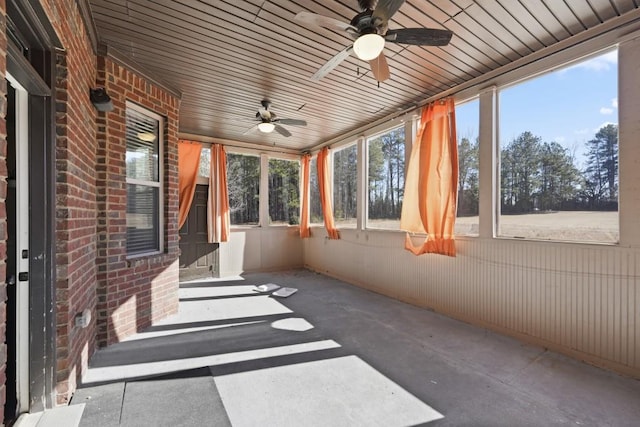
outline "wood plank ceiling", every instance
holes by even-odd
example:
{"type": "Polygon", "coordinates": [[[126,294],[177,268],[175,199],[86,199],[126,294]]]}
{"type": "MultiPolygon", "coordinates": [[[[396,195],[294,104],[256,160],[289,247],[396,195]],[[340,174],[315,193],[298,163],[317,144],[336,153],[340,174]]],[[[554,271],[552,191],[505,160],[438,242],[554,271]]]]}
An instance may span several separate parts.
{"type": "Polygon", "coordinates": [[[445,47],[408,46],[386,42],[385,51],[392,77],[378,86],[367,64],[352,55],[324,78],[316,82],[310,78],[328,59],[353,42],[349,35],[327,29],[302,27],[293,17],[300,11],[309,11],[347,23],[359,12],[357,0],[89,0],[100,41],[132,59],[151,74],[182,93],[179,128],[181,132],[271,147],[303,151],[405,109],[506,65],[622,15],[638,12],[639,0],[407,0],[389,22],[389,29],[421,27],[447,29],[454,32],[451,42],[445,47]],[[276,133],[245,132],[256,123],[255,115],[263,98],[271,101],[271,108],[279,117],[306,120],[307,127],[286,126],[293,136],[286,138],[276,133]]]}

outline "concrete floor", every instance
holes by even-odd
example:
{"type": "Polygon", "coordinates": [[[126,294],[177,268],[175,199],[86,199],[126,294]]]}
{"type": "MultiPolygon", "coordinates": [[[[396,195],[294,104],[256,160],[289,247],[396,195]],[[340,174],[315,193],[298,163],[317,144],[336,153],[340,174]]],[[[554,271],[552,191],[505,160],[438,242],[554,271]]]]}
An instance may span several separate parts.
{"type": "Polygon", "coordinates": [[[179,314],[128,340],[97,352],[71,404],[85,404],[80,426],[384,426],[544,426],[565,425],[598,426],[640,426],[640,381],[629,379],[533,346],[304,270],[266,274],[250,274],[238,279],[181,284],[179,314]],[[256,292],[254,286],[270,283],[299,289],[289,298],[278,298],[256,292]]]}

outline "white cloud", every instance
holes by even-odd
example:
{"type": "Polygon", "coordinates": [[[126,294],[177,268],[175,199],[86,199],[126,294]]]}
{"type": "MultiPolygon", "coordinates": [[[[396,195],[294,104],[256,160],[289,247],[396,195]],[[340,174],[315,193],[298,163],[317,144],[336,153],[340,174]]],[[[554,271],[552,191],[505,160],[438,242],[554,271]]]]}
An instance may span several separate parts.
{"type": "Polygon", "coordinates": [[[615,112],[613,111],[618,108],[618,99],[614,97],[611,101],[611,107],[601,107],[599,111],[601,115],[611,115],[615,112]]]}
{"type": "Polygon", "coordinates": [[[586,61],[579,65],[580,66],[587,69],[596,71],[600,71],[602,70],[606,71],[610,69],[612,65],[617,65],[618,59],[617,51],[613,51],[606,54],[586,61]]]}
{"type": "Polygon", "coordinates": [[[593,71],[607,71],[611,69],[612,65],[617,65],[618,59],[617,51],[613,51],[608,53],[585,61],[569,67],[565,70],[568,70],[574,68],[581,68],[593,71]]]}
{"type": "Polygon", "coordinates": [[[577,135],[586,135],[590,133],[592,131],[588,128],[583,128],[585,129],[580,129],[575,131],[574,133],[577,135]]]}
{"type": "Polygon", "coordinates": [[[554,139],[554,141],[561,144],[562,143],[566,141],[566,138],[563,136],[556,136],[554,139]]]}

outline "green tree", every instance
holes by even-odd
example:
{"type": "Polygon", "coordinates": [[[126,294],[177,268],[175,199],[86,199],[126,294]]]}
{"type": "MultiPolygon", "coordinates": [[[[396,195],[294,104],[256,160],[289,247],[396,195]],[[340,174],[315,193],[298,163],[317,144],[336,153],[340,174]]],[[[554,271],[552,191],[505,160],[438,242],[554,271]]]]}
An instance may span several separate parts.
{"type": "Polygon", "coordinates": [[[338,220],[342,219],[355,218],[357,209],[357,148],[355,144],[351,146],[334,152],[333,159],[333,168],[334,172],[333,177],[333,185],[334,217],[338,220]]]}
{"type": "Polygon", "coordinates": [[[227,156],[227,180],[231,222],[234,224],[257,224],[259,221],[259,195],[260,173],[260,157],[229,153],[227,156]]]}
{"type": "Polygon", "coordinates": [[[299,189],[299,162],[295,161],[278,159],[269,159],[269,214],[271,222],[284,222],[290,224],[297,224],[299,221],[299,202],[300,198],[299,189]]]}
{"type": "Polygon", "coordinates": [[[368,157],[369,161],[368,174],[368,192],[369,218],[380,218],[382,213],[382,203],[384,196],[384,189],[385,167],[384,156],[382,146],[382,142],[380,138],[369,140],[368,149],[368,157]]]}
{"type": "Polygon", "coordinates": [[[383,216],[386,218],[398,218],[401,210],[401,201],[404,184],[405,147],[404,128],[402,127],[391,131],[381,137],[383,145],[382,149],[387,162],[386,171],[386,182],[385,207],[383,216]]]}
{"type": "Polygon", "coordinates": [[[562,208],[565,201],[572,201],[576,198],[580,181],[580,173],[574,164],[574,160],[567,149],[555,142],[542,144],[540,155],[540,177],[539,182],[540,186],[537,196],[538,208],[542,210],[557,210],[562,208]]]}
{"type": "Polygon", "coordinates": [[[369,141],[369,218],[398,219],[400,214],[404,189],[405,145],[404,128],[400,127],[375,138],[369,141]]]}
{"type": "Polygon", "coordinates": [[[478,180],[478,139],[473,143],[467,138],[462,138],[458,146],[459,179],[458,180],[458,216],[469,216],[478,214],[478,199],[479,195],[478,180]]]}
{"type": "Polygon", "coordinates": [[[608,124],[600,129],[592,140],[587,142],[588,149],[586,167],[584,172],[585,178],[585,193],[592,208],[600,208],[613,205],[617,206],[618,190],[618,126],[613,124],[608,124]]]}
{"type": "Polygon", "coordinates": [[[535,191],[539,188],[541,153],[541,138],[534,136],[531,132],[527,131],[516,138],[503,149],[501,154],[502,164],[501,184],[502,188],[502,208],[504,213],[526,213],[534,210],[535,191]]]}
{"type": "Polygon", "coordinates": [[[310,162],[310,223],[323,223],[323,215],[320,197],[319,188],[318,176],[317,171],[317,156],[314,156],[310,162]]]}

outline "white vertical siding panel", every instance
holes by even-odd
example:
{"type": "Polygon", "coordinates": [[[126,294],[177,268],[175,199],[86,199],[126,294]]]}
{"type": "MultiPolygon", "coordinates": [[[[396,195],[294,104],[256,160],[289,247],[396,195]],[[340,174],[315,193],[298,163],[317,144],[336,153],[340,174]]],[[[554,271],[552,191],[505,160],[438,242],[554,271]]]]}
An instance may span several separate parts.
{"type": "Polygon", "coordinates": [[[611,336],[610,340],[611,344],[611,357],[615,360],[621,360],[620,351],[620,322],[619,317],[621,313],[620,301],[621,285],[620,280],[621,282],[622,273],[620,269],[620,257],[613,253],[609,253],[609,259],[611,270],[620,272],[617,274],[612,274],[610,279],[611,287],[611,309],[607,310],[611,321],[611,336]]]}
{"type": "Polygon", "coordinates": [[[415,256],[404,249],[404,235],[400,233],[344,230],[340,241],[332,241],[316,236],[304,241],[304,258],[307,266],[380,293],[457,317],[535,340],[571,354],[583,354],[585,358],[630,372],[640,378],[640,282],[639,274],[640,249],[590,245],[545,243],[503,239],[467,239],[457,242],[458,254],[456,258],[434,255],[415,256]]]}
{"type": "MultiPolygon", "coordinates": [[[[574,279],[576,281],[574,295],[576,301],[575,312],[575,325],[573,326],[574,334],[573,332],[574,339],[572,345],[576,350],[583,350],[579,348],[580,344],[586,342],[582,339],[583,331],[583,315],[585,308],[585,301],[588,294],[588,276],[575,276],[574,279]]],[[[578,256],[577,262],[579,266],[579,271],[586,271],[586,266],[588,265],[588,261],[581,256],[581,250],[578,250],[576,256],[578,256]]]]}
{"type": "Polygon", "coordinates": [[[638,275],[640,271],[637,266],[640,261],[640,255],[635,255],[629,254],[629,258],[633,258],[629,271],[630,273],[629,279],[631,287],[628,310],[629,325],[630,325],[628,332],[629,360],[628,364],[634,366],[640,366],[640,288],[640,280],[638,280],[638,275]]]}
{"type": "Polygon", "coordinates": [[[602,257],[605,261],[603,264],[603,271],[607,273],[601,273],[600,283],[606,296],[606,300],[597,305],[601,318],[606,318],[606,330],[601,330],[598,336],[598,341],[597,350],[605,354],[611,359],[615,359],[615,314],[618,307],[615,295],[615,289],[617,280],[619,275],[610,273],[614,264],[612,257],[616,254],[612,252],[606,252],[602,257]]]}
{"type": "Polygon", "coordinates": [[[626,257],[622,254],[618,256],[617,262],[618,262],[617,270],[620,271],[620,275],[617,280],[617,287],[615,317],[616,325],[615,335],[616,339],[616,344],[614,358],[625,362],[626,364],[626,357],[623,345],[623,340],[625,324],[624,319],[626,316],[626,306],[624,303],[625,297],[628,289],[626,277],[626,257]]]}
{"type": "Polygon", "coordinates": [[[621,273],[620,284],[620,293],[618,302],[619,306],[618,320],[619,324],[619,328],[618,333],[620,337],[618,344],[619,360],[623,363],[627,364],[629,362],[626,341],[627,337],[626,330],[629,326],[628,321],[628,308],[627,301],[629,297],[629,282],[628,278],[629,274],[628,268],[629,266],[628,261],[629,257],[625,254],[620,254],[620,265],[619,269],[621,273]]]}
{"type": "Polygon", "coordinates": [[[607,319],[603,318],[602,314],[599,309],[601,304],[608,304],[607,295],[603,290],[606,286],[602,281],[606,281],[606,276],[603,276],[604,266],[606,259],[598,257],[596,251],[586,251],[588,255],[589,262],[588,266],[590,271],[589,278],[589,289],[587,311],[586,313],[588,321],[585,326],[585,331],[588,336],[588,352],[591,354],[597,354],[599,337],[602,327],[607,328],[607,319]]]}
{"type": "Polygon", "coordinates": [[[637,300],[639,281],[635,278],[637,273],[636,268],[636,263],[640,261],[640,257],[629,254],[627,256],[628,261],[627,266],[627,280],[629,288],[628,293],[628,298],[626,302],[627,310],[626,323],[627,327],[625,332],[626,362],[627,365],[640,365],[640,358],[635,358],[640,355],[640,351],[636,347],[640,346],[640,340],[636,341],[636,333],[640,333],[640,304],[637,304],[637,300]]]}

